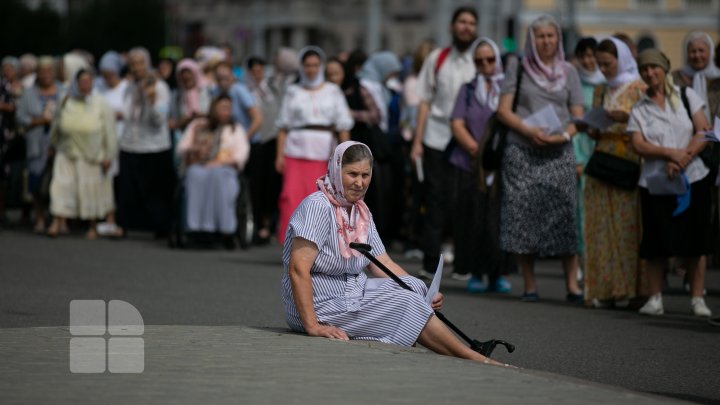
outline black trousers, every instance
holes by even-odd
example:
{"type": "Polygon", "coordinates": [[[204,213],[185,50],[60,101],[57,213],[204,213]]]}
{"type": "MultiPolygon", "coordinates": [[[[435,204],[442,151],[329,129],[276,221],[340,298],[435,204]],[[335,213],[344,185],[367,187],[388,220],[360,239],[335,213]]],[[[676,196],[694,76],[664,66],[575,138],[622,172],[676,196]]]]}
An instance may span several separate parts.
{"type": "Polygon", "coordinates": [[[277,219],[278,203],[279,197],[282,185],[282,176],[275,169],[275,164],[277,141],[272,140],[265,143],[261,143],[251,145],[250,157],[245,170],[245,173],[249,179],[251,196],[253,207],[253,213],[257,230],[267,226],[271,229],[276,229],[272,222],[277,219]]]}
{"type": "MultiPolygon", "coordinates": [[[[480,191],[478,174],[455,168],[455,174],[457,197],[454,212],[454,235],[455,249],[454,272],[461,274],[471,274],[476,277],[487,275],[491,285],[501,276],[510,272],[514,267],[513,256],[499,249],[500,194],[497,185],[485,191],[480,191]]],[[[501,177],[495,174],[495,182],[499,181],[501,177]]]]}
{"type": "Polygon", "coordinates": [[[136,229],[153,230],[157,234],[163,234],[168,232],[170,224],[172,197],[177,181],[177,177],[174,170],[172,150],[153,153],[140,153],[120,152],[120,171],[117,179],[119,195],[117,197],[118,204],[117,211],[117,222],[124,229],[136,229]]]}
{"type": "Polygon", "coordinates": [[[423,251],[424,255],[423,266],[426,271],[434,272],[438,263],[442,243],[446,235],[451,234],[451,209],[454,205],[455,193],[453,170],[447,159],[445,152],[435,150],[423,145],[423,164],[425,188],[426,213],[423,225],[423,251]]]}

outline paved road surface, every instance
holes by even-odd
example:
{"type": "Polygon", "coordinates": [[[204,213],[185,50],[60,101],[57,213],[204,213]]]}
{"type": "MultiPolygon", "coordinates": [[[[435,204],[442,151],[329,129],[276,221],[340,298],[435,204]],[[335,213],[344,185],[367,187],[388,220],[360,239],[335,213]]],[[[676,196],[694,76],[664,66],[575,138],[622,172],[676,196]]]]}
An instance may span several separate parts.
{"type": "MultiPolygon", "coordinates": [[[[162,396],[175,394],[176,402],[193,403],[204,396],[217,402],[241,399],[244,391],[251,402],[268,402],[295,397],[286,390],[297,388],[320,399],[330,399],[320,377],[346,381],[327,392],[382,401],[380,397],[402,402],[454,401],[475,403],[483,398],[508,404],[522,400],[534,403],[581,402],[610,403],[656,401],[654,396],[705,403],[720,403],[720,329],[690,315],[689,298],[679,293],[680,278],[671,277],[671,291],[665,296],[666,317],[642,318],[632,311],[590,310],[565,304],[561,270],[557,262],[540,262],[538,270],[541,302],[535,304],[519,303],[519,276],[510,277],[516,287],[510,295],[471,295],[464,292],[462,283],[446,280],[442,289],[447,296],[444,314],[470,335],[479,339],[504,338],[519,348],[510,356],[498,348],[494,357],[531,371],[488,370],[472,363],[409,350],[355,342],[348,344],[281,333],[285,328],[279,296],[279,280],[282,272],[279,247],[254,248],[248,251],[173,251],[143,235],[122,241],[84,241],[77,235],[53,240],[21,232],[0,232],[0,357],[11,360],[0,362],[0,397],[37,403],[45,390],[63,391],[66,402],[74,402],[84,387],[108,384],[107,402],[130,389],[163,403],[162,396]],[[146,372],[139,376],[119,375],[74,375],[67,372],[69,301],[78,299],[125,300],[141,312],[146,326],[146,372]],[[610,389],[535,371],[547,372],[619,388],[610,389]],[[157,385],[142,385],[143,378],[157,380],[157,385]],[[340,369],[333,362],[348,366],[347,375],[340,369]],[[250,356],[251,371],[241,364],[250,356]],[[309,383],[284,386],[297,379],[309,383]],[[190,381],[201,374],[207,380],[190,381]],[[360,378],[364,383],[354,384],[352,378],[360,378]]],[[[708,276],[709,306],[720,316],[720,271],[711,271],[708,276]]],[[[397,260],[412,272],[420,268],[417,261],[397,260]]]]}

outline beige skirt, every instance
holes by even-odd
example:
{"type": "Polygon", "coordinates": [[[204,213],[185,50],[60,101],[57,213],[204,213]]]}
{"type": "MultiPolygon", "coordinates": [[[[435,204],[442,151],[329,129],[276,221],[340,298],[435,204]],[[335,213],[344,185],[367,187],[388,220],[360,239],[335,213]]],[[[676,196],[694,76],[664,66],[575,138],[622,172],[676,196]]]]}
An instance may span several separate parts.
{"type": "Polygon", "coordinates": [[[80,159],[71,159],[59,151],[55,157],[53,169],[53,176],[50,187],[50,210],[53,215],[68,218],[78,218],[86,220],[101,219],[114,210],[114,200],[112,184],[112,178],[103,173],[100,165],[80,159]]]}

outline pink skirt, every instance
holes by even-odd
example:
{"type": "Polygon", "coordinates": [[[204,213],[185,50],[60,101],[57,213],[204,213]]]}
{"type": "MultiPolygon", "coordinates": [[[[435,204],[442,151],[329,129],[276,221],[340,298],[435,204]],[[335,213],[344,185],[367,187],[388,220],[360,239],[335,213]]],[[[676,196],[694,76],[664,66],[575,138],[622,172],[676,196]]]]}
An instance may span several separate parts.
{"type": "Polygon", "coordinates": [[[290,219],[295,210],[300,204],[304,198],[318,190],[316,184],[317,179],[327,173],[327,161],[321,161],[292,158],[286,156],[283,174],[283,182],[278,204],[279,216],[277,237],[280,244],[284,244],[285,236],[290,219]]]}

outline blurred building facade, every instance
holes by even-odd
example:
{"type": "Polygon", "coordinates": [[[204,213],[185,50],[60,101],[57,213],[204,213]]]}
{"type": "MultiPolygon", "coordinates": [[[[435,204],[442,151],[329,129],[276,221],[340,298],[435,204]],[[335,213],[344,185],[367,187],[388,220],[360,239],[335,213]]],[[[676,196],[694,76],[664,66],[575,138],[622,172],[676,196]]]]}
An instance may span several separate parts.
{"type": "MultiPolygon", "coordinates": [[[[627,33],[641,48],[653,46],[659,47],[667,53],[675,67],[679,67],[682,59],[682,42],[688,31],[702,30],[717,38],[720,25],[720,0],[414,0],[163,0],[165,11],[165,44],[181,46],[188,55],[201,45],[230,43],[238,56],[257,55],[267,57],[281,46],[298,48],[307,44],[318,44],[330,54],[360,48],[369,51],[388,49],[402,55],[413,51],[422,40],[430,38],[441,44],[450,43],[449,24],[453,10],[460,5],[474,6],[479,12],[479,33],[493,38],[506,50],[524,46],[524,33],[529,23],[540,14],[553,14],[561,23],[567,36],[566,47],[573,47],[576,37],[589,35],[600,38],[619,32],[627,33]]],[[[45,2],[64,14],[99,0],[24,0],[27,5],[34,7],[45,2]]]]}

